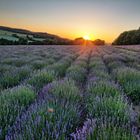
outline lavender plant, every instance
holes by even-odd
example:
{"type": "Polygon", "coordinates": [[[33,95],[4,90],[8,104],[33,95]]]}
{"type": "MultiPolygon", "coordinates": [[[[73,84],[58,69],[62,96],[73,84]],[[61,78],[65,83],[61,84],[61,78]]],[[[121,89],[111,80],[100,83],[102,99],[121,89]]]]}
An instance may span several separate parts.
{"type": "Polygon", "coordinates": [[[0,139],[4,138],[4,134],[5,135],[7,130],[14,122],[18,114],[19,116],[21,112],[35,99],[36,95],[32,89],[28,87],[24,86],[20,86],[18,87],[14,87],[16,88],[6,90],[0,93],[0,128],[1,132],[0,135],[0,139]]]}
{"type": "Polygon", "coordinates": [[[56,97],[61,99],[65,99],[66,101],[73,102],[71,103],[77,102],[81,100],[80,92],[76,85],[74,81],[69,79],[63,79],[65,80],[58,81],[54,81],[51,86],[53,87],[47,92],[50,94],[56,97]]]}
{"type": "Polygon", "coordinates": [[[129,129],[123,129],[120,127],[115,127],[111,125],[105,126],[107,125],[103,126],[105,125],[99,125],[101,126],[97,126],[94,130],[93,128],[93,133],[92,133],[88,136],[87,140],[93,140],[99,138],[97,139],[104,140],[136,140],[136,137],[131,133],[132,132],[127,130],[129,129]]]}
{"type": "Polygon", "coordinates": [[[97,97],[95,96],[101,97],[105,97],[103,96],[108,97],[114,97],[120,94],[118,89],[116,88],[115,84],[114,84],[109,81],[105,80],[101,80],[95,81],[97,80],[92,81],[92,80],[93,79],[89,80],[89,83],[87,87],[87,92],[92,94],[92,96],[97,97]]]}
{"type": "Polygon", "coordinates": [[[8,133],[6,137],[7,140],[9,140],[15,139],[13,140],[19,139],[23,140],[28,139],[66,139],[73,130],[78,123],[79,121],[80,116],[80,112],[78,111],[79,105],[78,106],[78,101],[80,98],[79,92],[75,85],[74,86],[74,82],[67,79],[63,81],[53,82],[51,86],[49,86],[48,93],[44,92],[44,97],[42,98],[30,107],[21,117],[19,115],[19,117],[12,127],[10,128],[8,133]],[[53,95],[52,99],[49,97],[53,95]]]}
{"type": "Polygon", "coordinates": [[[31,71],[30,70],[28,67],[22,67],[24,68],[17,69],[14,71],[8,71],[1,76],[0,83],[0,87],[3,89],[12,87],[17,85],[22,81],[29,76],[31,71]]]}
{"type": "Polygon", "coordinates": [[[122,86],[123,87],[126,94],[131,97],[131,98],[135,103],[139,103],[140,101],[140,72],[134,69],[130,68],[120,68],[122,69],[117,69],[116,72],[114,71],[116,79],[122,86]]]}
{"type": "Polygon", "coordinates": [[[54,71],[40,70],[42,71],[39,71],[28,80],[25,82],[27,83],[34,87],[36,91],[39,91],[42,87],[43,89],[43,86],[51,82],[56,79],[56,75],[54,71]]]}
{"type": "Polygon", "coordinates": [[[67,77],[72,79],[78,82],[82,82],[80,83],[84,82],[86,75],[86,70],[84,68],[77,65],[74,65],[70,67],[67,71],[66,75],[67,77]]]}

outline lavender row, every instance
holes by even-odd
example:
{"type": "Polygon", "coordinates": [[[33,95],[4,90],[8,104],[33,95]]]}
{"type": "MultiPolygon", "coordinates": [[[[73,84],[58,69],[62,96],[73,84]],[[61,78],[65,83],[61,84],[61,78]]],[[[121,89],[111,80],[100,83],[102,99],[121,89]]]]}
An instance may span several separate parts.
{"type": "Polygon", "coordinates": [[[84,123],[85,122],[87,113],[86,114],[85,99],[84,95],[85,96],[86,96],[85,91],[85,87],[88,74],[89,70],[89,66],[90,58],[92,50],[91,46],[90,48],[86,48],[86,50],[84,54],[79,57],[67,71],[66,73],[66,77],[75,81],[77,86],[80,90],[81,99],[79,104],[80,106],[79,110],[80,112],[80,117],[78,123],[78,125],[74,128],[77,128],[73,131],[74,132],[70,134],[70,139],[75,139],[75,135],[77,134],[74,134],[78,132],[76,131],[81,128],[81,127],[84,123]]]}
{"type": "Polygon", "coordinates": [[[117,82],[122,86],[124,91],[126,95],[132,99],[133,103],[138,104],[140,103],[140,71],[137,70],[129,67],[125,65],[124,61],[123,63],[123,58],[118,54],[114,55],[110,55],[105,53],[100,49],[101,52],[103,56],[103,58],[109,69],[112,75],[117,82]]]}
{"type": "Polygon", "coordinates": [[[77,55],[70,55],[68,56],[67,56],[58,62],[53,64],[54,65],[51,65],[47,67],[42,70],[40,70],[32,74],[32,76],[24,81],[24,83],[28,84],[34,87],[35,91],[38,92],[47,84],[50,83],[55,80],[59,78],[64,76],[66,71],[66,70],[70,65],[77,57],[77,55]]]}
{"type": "Polygon", "coordinates": [[[17,116],[18,115],[30,104],[32,103],[36,96],[35,92],[33,91],[31,87],[19,86],[11,89],[5,90],[4,91],[0,93],[0,139],[4,139],[5,137],[5,135],[8,129],[14,122],[17,116]]]}
{"type": "MultiPolygon", "coordinates": [[[[4,64],[1,68],[1,69],[3,68],[4,69],[8,69],[7,71],[3,72],[3,74],[1,76],[0,82],[1,90],[7,88],[9,88],[15,86],[19,84],[25,79],[26,79],[32,75],[32,71],[34,71],[31,67],[30,65],[26,65],[21,67],[16,68],[18,67],[6,66],[6,68],[4,64]]],[[[47,66],[47,62],[41,63],[37,60],[36,59],[35,63],[33,62],[35,67],[37,68],[41,68],[47,66]]],[[[20,62],[22,61],[18,60],[20,64],[20,62]]],[[[54,62],[57,60],[53,61],[54,62]]],[[[50,61],[49,59],[48,61],[50,61]]]]}
{"type": "Polygon", "coordinates": [[[132,46],[128,45],[129,46],[123,45],[125,46],[115,46],[116,48],[120,48],[126,50],[137,52],[139,52],[140,50],[140,49],[139,45],[130,45],[132,46]]]}
{"type": "Polygon", "coordinates": [[[131,127],[131,123],[135,117],[133,117],[133,112],[131,107],[128,103],[124,96],[122,95],[120,90],[116,84],[112,81],[110,75],[108,75],[108,71],[105,66],[99,54],[95,48],[92,58],[91,56],[91,69],[87,86],[87,91],[88,97],[87,95],[86,103],[88,111],[88,118],[90,118],[93,122],[94,120],[94,124],[91,128],[90,133],[87,137],[88,140],[95,139],[126,139],[131,140],[136,139],[136,138],[133,133],[134,133],[131,127]]]}
{"type": "MultiPolygon", "coordinates": [[[[31,77],[28,81],[27,79],[27,83],[25,81],[24,85],[26,83],[26,85],[28,84],[29,86],[29,84],[38,92],[43,86],[44,85],[51,82],[56,79],[56,77],[59,76],[59,72],[57,76],[56,76],[56,71],[58,70],[54,69],[53,71],[47,70],[49,69],[45,70],[45,69],[41,71],[38,71],[38,73],[34,75],[33,73],[32,79],[31,77]]],[[[14,108],[14,105],[11,105],[7,106],[6,104],[3,104],[3,107],[7,108],[6,111],[7,109],[6,115],[12,118],[10,123],[6,120],[7,121],[2,121],[1,119],[1,122],[2,126],[6,126],[6,128],[1,128],[2,137],[6,137],[4,136],[7,130],[14,122],[16,118],[16,116],[20,116],[23,112],[24,111],[26,112],[22,106],[18,105],[19,111],[15,114],[9,113],[9,110],[11,110],[11,106],[14,108]],[[3,131],[5,132],[2,132],[3,131]]],[[[69,65],[71,61],[77,57],[72,54],[70,55],[69,53],[69,56],[65,57],[66,58],[62,60],[62,62],[60,61],[62,65],[63,68],[63,66],[65,67],[64,71],[66,71],[67,66],[69,65]]],[[[15,95],[12,95],[16,97],[14,99],[16,103],[17,101],[18,103],[18,100],[22,100],[22,98],[26,97],[23,92],[23,95],[19,96],[19,97],[15,95]]],[[[7,101],[10,96],[7,95],[10,95],[5,93],[7,92],[4,92],[6,96],[7,101]]],[[[26,109],[30,104],[30,103],[26,105],[26,109]]],[[[23,86],[26,88],[28,86],[23,86]]],[[[1,113],[5,112],[3,111],[3,109],[1,113]]],[[[22,94],[20,91],[18,92],[22,94]]],[[[34,97],[33,102],[35,99],[34,97]]],[[[16,106],[18,104],[15,104],[15,105],[16,106]]],[[[7,119],[7,117],[4,118],[7,119]]],[[[11,90],[13,89],[8,89],[11,90]]],[[[17,92],[16,93],[18,96],[17,92]]],[[[0,103],[2,103],[1,101],[0,103]]],[[[10,102],[8,103],[10,104],[10,102]]]]}
{"type": "Polygon", "coordinates": [[[104,53],[106,53],[112,57],[116,56],[116,58],[119,57],[119,58],[126,66],[137,69],[138,70],[140,70],[140,63],[139,58],[140,60],[139,52],[135,52],[124,50],[117,49],[112,47],[101,47],[101,50],[104,50],[104,53]]]}
{"type": "Polygon", "coordinates": [[[82,86],[83,83],[85,82],[87,74],[87,68],[88,70],[87,66],[89,59],[88,61],[91,52],[91,48],[87,48],[87,50],[85,50],[84,54],[80,55],[76,61],[70,66],[72,67],[69,67],[66,73],[66,77],[68,77],[68,78],[73,80],[78,84],[82,86]]]}
{"type": "MultiPolygon", "coordinates": [[[[19,85],[21,83],[26,79],[27,79],[32,76],[32,73],[36,73],[36,71],[44,69],[50,65],[64,58],[64,60],[66,56],[75,54],[76,55],[80,52],[80,48],[78,51],[76,48],[70,47],[67,48],[63,47],[60,48],[60,46],[56,48],[56,47],[53,48],[45,47],[41,49],[40,47],[34,49],[34,46],[27,48],[26,47],[20,48],[20,47],[16,50],[14,54],[11,54],[11,56],[7,56],[8,54],[5,55],[5,58],[3,53],[3,58],[1,59],[0,66],[0,90],[1,90],[19,85]],[[27,50],[33,51],[29,54],[27,53],[29,53],[27,50]],[[19,59],[19,55],[21,55],[20,57],[19,59]],[[29,50],[32,49],[34,50],[29,50]]],[[[13,52],[12,50],[11,53],[13,52]]],[[[12,49],[14,49],[13,47],[12,49]]]]}
{"type": "Polygon", "coordinates": [[[58,81],[55,81],[43,88],[43,89],[39,96],[40,96],[39,100],[38,100],[23,114],[16,119],[16,121],[7,134],[6,139],[36,139],[66,139],[68,136],[74,129],[78,123],[80,116],[79,103],[81,99],[80,92],[80,91],[76,86],[74,81],[66,78],[66,79],[58,81]],[[38,123],[38,118],[40,118],[38,123]]]}

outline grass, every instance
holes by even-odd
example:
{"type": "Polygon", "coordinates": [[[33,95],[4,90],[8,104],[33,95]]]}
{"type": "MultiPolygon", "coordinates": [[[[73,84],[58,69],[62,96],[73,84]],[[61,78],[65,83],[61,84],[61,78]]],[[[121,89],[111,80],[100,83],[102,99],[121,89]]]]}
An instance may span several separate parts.
{"type": "Polygon", "coordinates": [[[0,39],[1,38],[13,41],[17,41],[19,40],[15,37],[8,35],[0,35],[0,39]]]}
{"type": "MultiPolygon", "coordinates": [[[[18,41],[18,38],[11,36],[14,34],[15,34],[19,37],[26,38],[27,40],[27,34],[15,33],[13,32],[0,30],[0,38],[2,38],[14,41],[18,41]]],[[[34,35],[28,35],[29,37],[37,41],[42,41],[45,39],[41,38],[37,38],[32,36],[34,35]]]]}

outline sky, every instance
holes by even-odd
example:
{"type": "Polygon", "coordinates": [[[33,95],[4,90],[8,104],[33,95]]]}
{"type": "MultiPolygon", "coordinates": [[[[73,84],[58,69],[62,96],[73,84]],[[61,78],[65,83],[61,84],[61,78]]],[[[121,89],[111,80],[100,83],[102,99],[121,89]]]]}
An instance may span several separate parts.
{"type": "Polygon", "coordinates": [[[21,28],[28,29],[32,31],[37,31],[46,32],[59,35],[59,36],[68,38],[72,39],[86,35],[90,35],[91,39],[95,39],[99,38],[111,43],[121,32],[125,31],[139,28],[140,24],[140,0],[0,0],[0,25],[12,27],[17,28],[21,28]]]}

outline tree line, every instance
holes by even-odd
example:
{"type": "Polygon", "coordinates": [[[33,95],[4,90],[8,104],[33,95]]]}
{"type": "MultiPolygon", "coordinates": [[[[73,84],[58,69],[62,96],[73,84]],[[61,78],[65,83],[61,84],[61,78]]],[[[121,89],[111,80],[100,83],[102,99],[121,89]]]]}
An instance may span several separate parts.
{"type": "Polygon", "coordinates": [[[136,30],[134,30],[126,31],[120,34],[117,38],[118,39],[114,39],[116,40],[111,44],[114,45],[135,45],[140,44],[140,28],[136,30]]]}
{"type": "Polygon", "coordinates": [[[48,39],[41,40],[41,41],[33,39],[33,38],[27,35],[26,38],[20,37],[15,34],[14,34],[11,36],[18,38],[18,40],[16,41],[12,40],[8,40],[3,38],[0,39],[0,45],[82,45],[86,44],[87,45],[91,44],[98,45],[105,45],[105,41],[100,39],[97,39],[93,41],[85,40],[81,37],[79,38],[74,39],[76,40],[60,39],[56,38],[52,39],[48,38],[48,39]]]}

